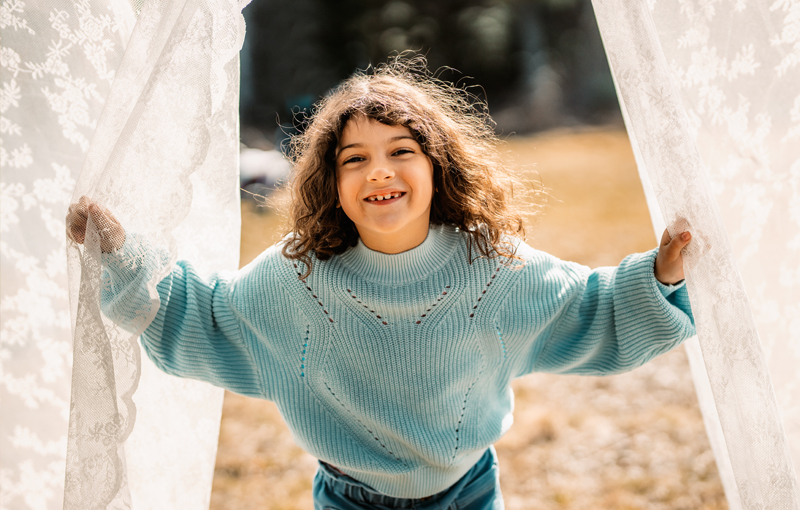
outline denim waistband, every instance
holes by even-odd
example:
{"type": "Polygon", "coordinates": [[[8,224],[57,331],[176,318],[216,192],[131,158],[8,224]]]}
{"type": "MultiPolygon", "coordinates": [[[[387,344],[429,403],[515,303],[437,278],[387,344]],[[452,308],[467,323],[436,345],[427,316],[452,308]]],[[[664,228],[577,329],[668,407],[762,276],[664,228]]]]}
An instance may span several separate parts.
{"type": "Polygon", "coordinates": [[[450,487],[436,494],[427,497],[415,499],[411,498],[398,498],[385,495],[377,491],[368,485],[340,472],[324,462],[320,462],[320,466],[315,479],[315,508],[346,508],[347,510],[364,508],[389,509],[441,510],[452,507],[464,487],[496,463],[496,456],[493,448],[489,448],[480,459],[460,480],[450,487]],[[351,506],[344,507],[344,500],[351,506]],[[340,497],[343,501],[334,501],[340,497]]]}

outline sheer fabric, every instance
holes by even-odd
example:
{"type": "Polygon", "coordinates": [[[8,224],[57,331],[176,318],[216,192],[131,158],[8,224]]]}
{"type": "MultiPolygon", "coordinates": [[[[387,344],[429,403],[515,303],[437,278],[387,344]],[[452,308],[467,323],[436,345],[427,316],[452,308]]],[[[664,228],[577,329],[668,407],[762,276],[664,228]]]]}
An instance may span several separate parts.
{"type": "Polygon", "coordinates": [[[800,318],[800,130],[800,1],[724,1],[592,0],[639,167],[658,234],[666,222],[672,235],[689,228],[695,237],[686,254],[687,283],[697,324],[699,342],[689,342],[687,348],[701,407],[731,508],[800,509],[796,471],[800,464],[800,318]]]}
{"type": "Polygon", "coordinates": [[[34,2],[4,0],[0,9],[2,44],[0,51],[0,168],[0,406],[0,506],[5,509],[45,509],[62,508],[72,359],[64,218],[77,178],[135,19],[129,4],[110,2],[34,2]]]}
{"type": "Polygon", "coordinates": [[[114,0],[49,0],[33,4],[16,0],[3,2],[2,183],[2,381],[3,417],[0,426],[3,508],[61,508],[66,450],[66,484],[63,494],[63,508],[208,508],[223,391],[200,383],[166,376],[141,357],[136,340],[159,306],[155,286],[177,257],[192,259],[201,271],[237,268],[239,233],[238,180],[238,53],[245,32],[240,3],[226,0],[146,1],[136,19],[137,6],[114,0]],[[152,300],[130,314],[138,330],[132,333],[115,327],[99,310],[99,292],[103,285],[99,236],[91,216],[85,245],[67,244],[68,264],[63,264],[65,207],[85,194],[111,210],[129,232],[137,232],[170,255],[145,284],[152,300]],[[67,401],[69,362],[73,361],[71,399],[67,401]],[[74,353],[68,342],[71,311],[74,353]]]}

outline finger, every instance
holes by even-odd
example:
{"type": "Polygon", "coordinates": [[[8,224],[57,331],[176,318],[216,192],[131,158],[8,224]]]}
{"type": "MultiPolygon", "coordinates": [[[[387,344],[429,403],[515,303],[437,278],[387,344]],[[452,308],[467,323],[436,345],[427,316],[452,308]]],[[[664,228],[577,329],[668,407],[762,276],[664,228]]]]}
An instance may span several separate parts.
{"type": "Polygon", "coordinates": [[[76,211],[72,211],[67,214],[66,219],[66,225],[81,225],[85,226],[87,218],[85,215],[83,215],[76,211]]]}
{"type": "Polygon", "coordinates": [[[662,237],[660,242],[660,246],[663,247],[667,246],[671,240],[671,237],[667,229],[665,229],[662,235],[662,237]]]}
{"type": "MultiPolygon", "coordinates": [[[[115,238],[119,235],[121,228],[120,224],[109,210],[95,203],[90,206],[90,212],[104,241],[109,241],[116,245],[115,238]]],[[[110,251],[110,245],[106,245],[104,249],[106,251],[110,251]]]]}
{"type": "Polygon", "coordinates": [[[88,204],[85,202],[79,202],[77,203],[71,204],[69,211],[77,213],[84,217],[88,216],[88,204]]]}
{"type": "Polygon", "coordinates": [[[71,236],[70,237],[73,241],[79,244],[84,244],[85,240],[85,231],[76,231],[78,232],[73,232],[71,236]]]}
{"type": "Polygon", "coordinates": [[[684,232],[677,235],[672,239],[667,247],[667,250],[670,260],[675,260],[681,257],[681,251],[691,240],[691,232],[684,232]]]}
{"type": "Polygon", "coordinates": [[[85,224],[82,229],[81,227],[76,225],[72,225],[67,229],[67,233],[68,237],[74,241],[79,244],[83,244],[85,237],[85,224]]]}
{"type": "Polygon", "coordinates": [[[76,212],[68,213],[66,220],[66,224],[70,229],[75,228],[85,230],[87,222],[87,217],[76,212]]]}
{"type": "MultiPolygon", "coordinates": [[[[87,217],[75,211],[68,213],[66,222],[68,233],[71,237],[73,232],[79,233],[81,238],[83,237],[83,232],[85,231],[87,222],[87,217]]],[[[77,237],[75,237],[75,238],[77,242],[77,237]]]]}
{"type": "Polygon", "coordinates": [[[107,227],[109,222],[107,217],[106,210],[97,204],[93,202],[89,207],[89,212],[92,216],[95,222],[101,229],[107,227]]]}

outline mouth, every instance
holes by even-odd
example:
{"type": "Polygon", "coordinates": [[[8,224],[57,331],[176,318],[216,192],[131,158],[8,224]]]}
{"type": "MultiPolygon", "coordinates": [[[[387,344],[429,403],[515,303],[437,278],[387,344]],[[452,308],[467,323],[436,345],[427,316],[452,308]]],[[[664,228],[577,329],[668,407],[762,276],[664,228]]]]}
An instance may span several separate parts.
{"type": "Polygon", "coordinates": [[[372,195],[365,198],[364,201],[369,203],[373,203],[377,205],[382,205],[394,202],[403,197],[407,192],[396,191],[394,192],[389,192],[372,195]]]}

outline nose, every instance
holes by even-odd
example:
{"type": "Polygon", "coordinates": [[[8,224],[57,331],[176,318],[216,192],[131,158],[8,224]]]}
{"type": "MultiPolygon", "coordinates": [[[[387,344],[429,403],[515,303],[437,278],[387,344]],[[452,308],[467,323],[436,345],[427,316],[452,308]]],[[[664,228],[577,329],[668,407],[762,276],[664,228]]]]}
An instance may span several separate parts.
{"type": "Polygon", "coordinates": [[[379,182],[389,180],[395,176],[395,173],[387,161],[376,161],[369,169],[367,175],[367,180],[371,182],[379,182]]]}

